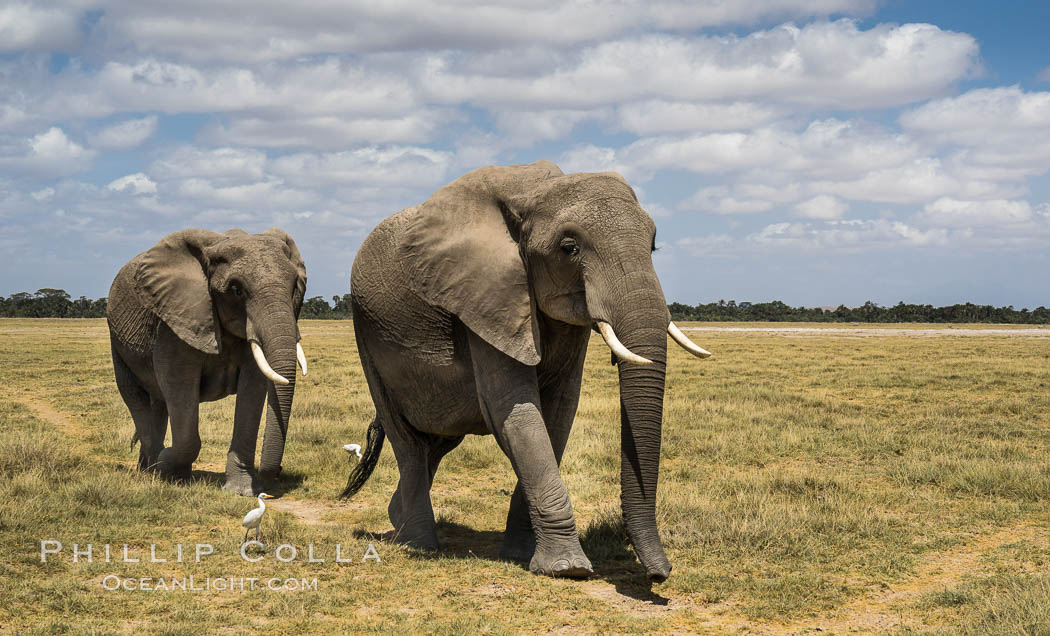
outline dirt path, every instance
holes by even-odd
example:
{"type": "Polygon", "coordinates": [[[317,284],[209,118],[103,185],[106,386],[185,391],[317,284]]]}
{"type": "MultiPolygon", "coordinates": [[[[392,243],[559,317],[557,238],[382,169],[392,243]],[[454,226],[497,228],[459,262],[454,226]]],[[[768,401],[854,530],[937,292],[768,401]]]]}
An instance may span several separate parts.
{"type": "Polygon", "coordinates": [[[324,519],[327,513],[335,511],[367,508],[366,504],[340,501],[335,502],[295,499],[283,496],[272,500],[267,504],[275,510],[289,513],[297,517],[300,521],[309,525],[338,525],[338,522],[324,519]]]}
{"type": "Polygon", "coordinates": [[[768,623],[752,621],[740,614],[732,600],[711,604],[702,603],[686,597],[666,598],[655,596],[646,599],[644,594],[626,595],[609,582],[595,580],[580,582],[580,587],[587,595],[606,604],[609,609],[640,617],[687,611],[699,618],[704,629],[712,633],[787,634],[818,634],[883,633],[897,629],[919,629],[935,627],[924,623],[922,616],[908,610],[908,606],[926,594],[952,588],[968,579],[992,574],[991,567],[982,563],[982,558],[998,547],[1021,541],[1036,541],[1042,544],[1050,543],[1050,530],[1025,523],[973,538],[969,543],[944,551],[926,555],[917,567],[917,574],[909,580],[873,591],[846,604],[827,617],[811,618],[785,623],[768,623]]]}
{"type": "Polygon", "coordinates": [[[1027,540],[1045,544],[1050,538],[1049,529],[1023,524],[996,531],[987,535],[975,537],[971,542],[946,551],[927,555],[918,567],[918,575],[909,580],[856,599],[839,609],[833,616],[822,619],[808,619],[784,625],[771,626],[770,633],[795,634],[817,633],[828,634],[859,633],[883,633],[893,629],[919,629],[932,627],[924,624],[922,617],[909,612],[907,606],[918,600],[921,596],[954,587],[968,578],[985,576],[993,573],[982,562],[982,557],[1000,546],[1027,540]]]}
{"type": "Polygon", "coordinates": [[[5,397],[26,407],[37,417],[58,426],[65,433],[73,437],[81,438],[87,435],[87,431],[77,417],[55,409],[43,396],[22,392],[17,395],[6,395],[5,397]]]}

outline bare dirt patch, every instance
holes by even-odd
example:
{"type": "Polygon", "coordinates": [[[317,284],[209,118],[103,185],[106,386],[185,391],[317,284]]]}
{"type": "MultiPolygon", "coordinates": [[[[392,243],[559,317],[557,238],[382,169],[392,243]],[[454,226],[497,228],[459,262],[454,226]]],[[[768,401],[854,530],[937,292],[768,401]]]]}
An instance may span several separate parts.
{"type": "Polygon", "coordinates": [[[38,417],[59,427],[65,432],[72,436],[81,437],[87,434],[80,421],[75,417],[57,410],[42,397],[27,393],[23,393],[12,399],[28,408],[38,417]]]}
{"type": "Polygon", "coordinates": [[[275,510],[292,514],[305,523],[312,525],[335,525],[336,522],[325,520],[323,516],[332,511],[356,507],[351,504],[341,504],[293,499],[286,497],[282,497],[270,501],[268,505],[275,510]]]}
{"type": "Polygon", "coordinates": [[[880,585],[865,595],[846,604],[827,617],[804,619],[788,623],[768,623],[746,619],[732,599],[716,603],[702,603],[689,598],[666,598],[624,594],[612,584],[602,581],[587,581],[580,584],[582,591],[605,604],[611,610],[638,617],[665,616],[674,612],[688,611],[703,628],[714,633],[787,634],[816,634],[881,633],[902,629],[926,629],[937,626],[926,624],[922,617],[909,612],[908,607],[924,595],[951,588],[967,580],[992,574],[990,566],[983,563],[983,557],[1002,546],[1023,541],[1050,543],[1050,531],[1042,527],[1024,524],[975,537],[970,542],[948,550],[927,555],[918,567],[918,574],[906,581],[890,586],[880,585]]]}
{"type": "Polygon", "coordinates": [[[686,595],[666,597],[639,589],[625,591],[606,581],[591,580],[579,583],[582,591],[592,598],[601,602],[610,610],[619,612],[634,617],[664,617],[680,612],[689,614],[694,625],[698,624],[711,633],[729,633],[754,629],[755,625],[742,616],[735,602],[731,600],[709,603],[686,595]]]}
{"type": "Polygon", "coordinates": [[[822,619],[810,619],[779,626],[770,626],[770,633],[800,634],[805,633],[883,633],[892,629],[920,629],[932,627],[924,624],[920,617],[909,615],[906,607],[924,595],[953,587],[967,579],[989,574],[982,563],[982,557],[1001,546],[1022,541],[1038,541],[1045,544],[1050,540],[1050,533],[1044,528],[1026,524],[1008,528],[983,536],[975,537],[973,541],[949,550],[928,555],[918,568],[919,574],[908,581],[872,592],[845,605],[833,616],[822,619]]]}
{"type": "Polygon", "coordinates": [[[1050,329],[1042,328],[989,328],[985,329],[965,328],[871,328],[849,327],[696,327],[684,326],[681,331],[761,333],[798,337],[841,336],[870,337],[904,336],[917,337],[970,336],[993,336],[1050,338],[1050,329]]]}

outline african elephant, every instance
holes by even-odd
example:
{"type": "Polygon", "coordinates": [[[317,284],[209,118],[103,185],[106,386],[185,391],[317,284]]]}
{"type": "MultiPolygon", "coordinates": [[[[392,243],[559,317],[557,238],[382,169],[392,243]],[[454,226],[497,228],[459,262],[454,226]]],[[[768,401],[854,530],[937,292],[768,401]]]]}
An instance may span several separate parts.
{"type": "Polygon", "coordinates": [[[531,572],[582,578],[593,571],[581,547],[570,500],[558,469],[578,404],[584,362],[591,328],[602,334],[619,365],[622,441],[621,488],[624,523],[633,547],[653,582],[665,580],[672,568],[662,549],[655,518],[661,437],[667,334],[701,358],[711,354],[691,343],[673,324],[650,257],[655,245],[655,226],[622,176],[614,173],[563,174],[555,164],[541,160],[533,164],[480,168],[441,188],[423,204],[405,209],[381,222],[362,244],[351,269],[351,297],[356,340],[377,416],[369,428],[366,455],[351,473],[343,497],[357,493],[374,469],[385,435],[390,437],[401,478],[387,510],[400,541],[425,549],[436,549],[435,521],[429,492],[440,460],[468,434],[493,434],[519,479],[511,499],[501,557],[528,562],[531,572]]]}
{"type": "Polygon", "coordinates": [[[262,476],[275,476],[280,472],[294,390],[297,359],[305,376],[308,367],[299,340],[297,321],[306,288],[306,267],[292,238],[277,228],[257,235],[234,229],[222,234],[200,229],[190,229],[170,234],[126,264],[116,276],[109,293],[107,313],[116,383],[136,425],[134,441],[140,441],[139,469],[154,469],[167,476],[187,477],[201,447],[198,426],[198,403],[237,394],[232,439],[227,458],[225,489],[250,497],[259,492],[254,467],[257,437],[264,401],[269,405],[260,466],[262,476]],[[163,447],[170,415],[172,447],[163,447]]]}

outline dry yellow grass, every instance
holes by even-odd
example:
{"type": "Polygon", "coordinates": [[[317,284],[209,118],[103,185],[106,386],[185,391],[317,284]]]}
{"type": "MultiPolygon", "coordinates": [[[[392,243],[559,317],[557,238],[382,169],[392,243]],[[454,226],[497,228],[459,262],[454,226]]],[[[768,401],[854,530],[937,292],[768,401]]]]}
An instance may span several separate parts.
{"type": "Polygon", "coordinates": [[[495,559],[514,475],[491,437],[470,438],[441,464],[433,494],[444,551],[423,556],[387,542],[386,504],[398,477],[389,447],[368,485],[350,503],[335,500],[350,467],[342,443],[361,442],[372,412],[348,322],[304,322],[301,326],[312,372],[298,386],[283,478],[266,486],[276,495],[262,527],[268,550],[257,564],[240,559],[241,517],[255,502],[219,490],[233,413],[232,399],[202,407],[203,448],[193,485],[172,485],[133,470],[137,453],[128,450],[133,425],[112,381],[106,325],[102,320],[0,320],[0,362],[6,370],[0,396],[0,627],[14,631],[196,633],[217,630],[479,632],[748,632],[958,630],[1047,633],[1050,597],[1045,571],[1050,555],[1046,507],[1050,492],[1050,338],[1038,336],[854,336],[712,331],[691,334],[716,357],[702,362],[671,348],[658,519],[675,572],[665,584],[650,589],[619,533],[617,377],[599,340],[592,341],[581,405],[562,469],[597,576],[588,582],[549,580],[495,559]],[[317,579],[317,591],[106,592],[101,581],[110,574],[122,577],[240,577],[317,579]],[[140,563],[71,562],[72,543],[128,545],[140,563]],[[211,543],[216,553],[199,563],[148,563],[150,543],[169,558],[176,544],[211,543]],[[325,563],[277,562],[272,550],[279,543],[314,547],[325,563]],[[40,563],[41,539],[62,540],[65,552],[40,563]],[[383,563],[360,562],[367,544],[374,543],[383,563]],[[336,542],[355,563],[333,563],[336,542]]]}

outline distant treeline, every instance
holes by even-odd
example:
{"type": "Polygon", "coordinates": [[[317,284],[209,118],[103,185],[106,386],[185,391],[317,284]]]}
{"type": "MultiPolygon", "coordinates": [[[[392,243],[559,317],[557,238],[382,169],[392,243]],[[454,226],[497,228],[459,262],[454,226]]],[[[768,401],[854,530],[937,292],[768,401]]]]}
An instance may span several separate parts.
{"type": "Polygon", "coordinates": [[[108,299],[102,298],[93,300],[82,296],[74,301],[65,290],[59,289],[43,288],[34,293],[22,292],[13,294],[7,298],[0,296],[0,317],[50,317],[91,318],[104,317],[108,299]]]}
{"type": "MultiPolygon", "coordinates": [[[[870,301],[859,307],[840,306],[835,309],[792,307],[780,301],[758,303],[721,301],[693,306],[675,302],[668,306],[673,320],[724,322],[750,321],[793,322],[845,322],[900,323],[908,322],[955,323],[1050,324],[1050,309],[1041,306],[1033,310],[967,303],[941,307],[900,303],[890,307],[883,307],[870,301]]],[[[23,292],[0,298],[0,317],[47,317],[96,318],[105,316],[107,300],[102,298],[92,300],[82,296],[74,300],[65,290],[46,288],[33,293],[23,292]]],[[[334,295],[331,303],[321,296],[305,299],[301,313],[301,319],[345,319],[351,317],[350,294],[334,295]]]]}
{"type": "MultiPolygon", "coordinates": [[[[43,288],[34,293],[20,292],[5,298],[0,295],[0,317],[97,318],[106,316],[107,298],[91,299],[82,296],[75,300],[63,289],[43,288]]],[[[305,299],[301,313],[301,318],[322,319],[346,319],[351,315],[349,294],[332,297],[333,305],[320,296],[305,299]]]]}
{"type": "Polygon", "coordinates": [[[999,307],[969,303],[941,307],[901,303],[888,307],[884,307],[870,301],[859,307],[852,308],[841,305],[835,309],[792,307],[778,301],[763,303],[721,301],[691,306],[680,303],[673,303],[668,306],[673,320],[728,322],[738,321],[903,323],[908,322],[943,323],[1050,324],[1050,309],[1041,306],[1034,310],[1024,309],[1016,310],[1013,306],[999,307]]]}

